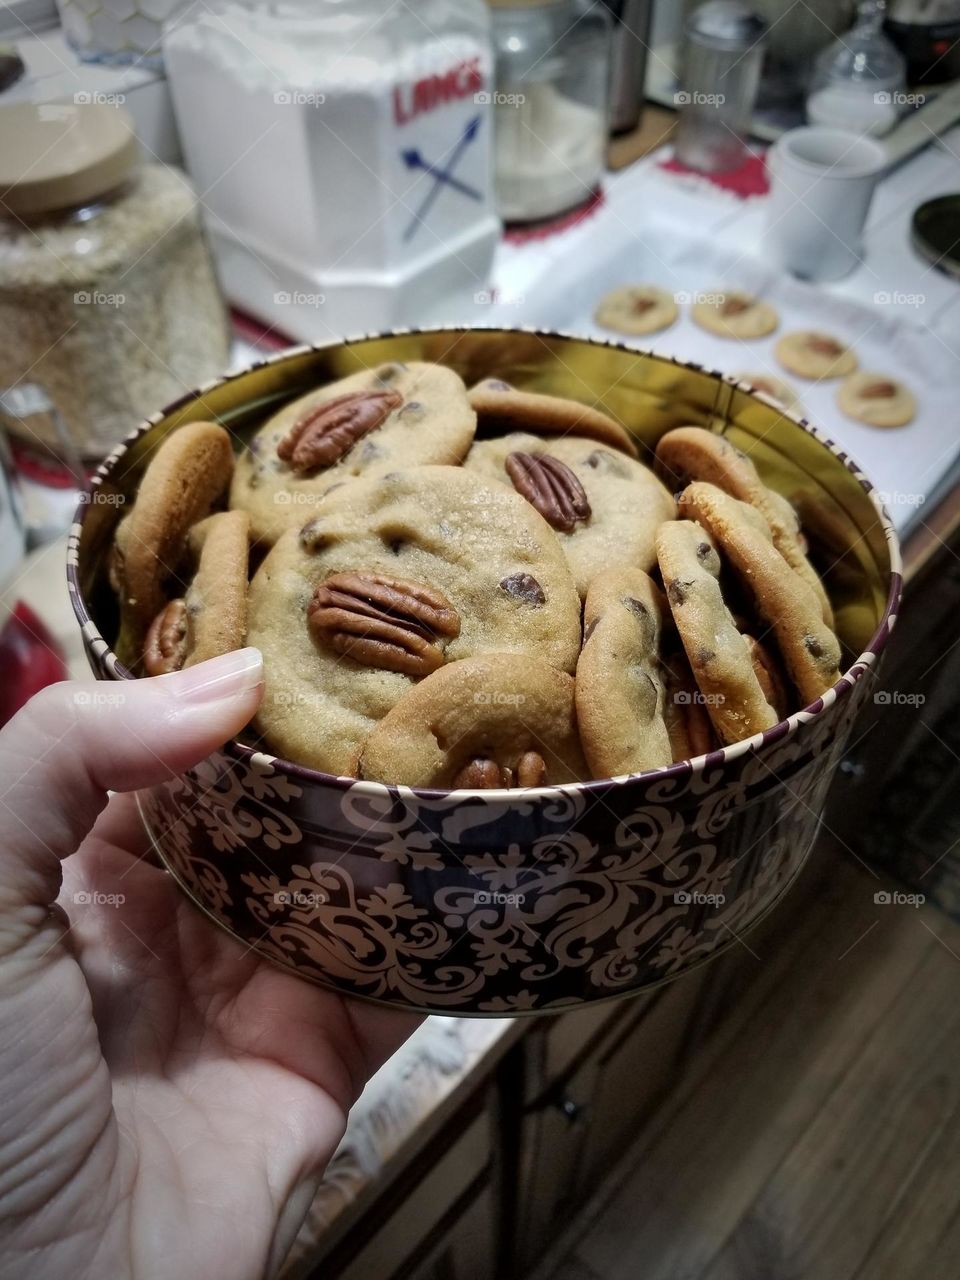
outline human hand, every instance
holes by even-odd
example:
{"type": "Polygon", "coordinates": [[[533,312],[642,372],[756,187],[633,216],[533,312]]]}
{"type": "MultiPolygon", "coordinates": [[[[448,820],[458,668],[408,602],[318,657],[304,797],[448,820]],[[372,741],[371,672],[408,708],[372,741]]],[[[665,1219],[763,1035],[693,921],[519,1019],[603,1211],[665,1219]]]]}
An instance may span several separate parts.
{"type": "Polygon", "coordinates": [[[344,1129],[347,1111],[368,1077],[417,1025],[415,1016],[347,1001],[271,966],[204,919],[154,863],[131,793],[189,768],[239,731],[255,712],[263,690],[260,653],[249,648],[169,676],[115,684],[66,682],[44,689],[0,733],[0,1277],[180,1280],[262,1277],[281,1263],[344,1129]]]}

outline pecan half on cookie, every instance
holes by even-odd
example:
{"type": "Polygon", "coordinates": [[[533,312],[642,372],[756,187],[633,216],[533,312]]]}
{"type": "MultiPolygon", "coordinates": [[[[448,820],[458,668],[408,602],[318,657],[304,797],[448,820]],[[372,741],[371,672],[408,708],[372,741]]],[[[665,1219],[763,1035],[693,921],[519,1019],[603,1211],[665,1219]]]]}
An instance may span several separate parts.
{"type": "Polygon", "coordinates": [[[585,490],[574,472],[561,460],[547,453],[538,454],[516,451],[509,454],[505,461],[505,468],[516,490],[534,506],[553,528],[565,532],[571,532],[578,522],[587,520],[591,514],[591,509],[585,490]]]}
{"type": "Polygon", "coordinates": [[[443,665],[444,657],[439,641],[459,636],[461,619],[442,593],[420,584],[365,571],[333,574],[317,586],[307,611],[308,624],[315,637],[339,653],[363,665],[418,676],[426,675],[443,665]]]}
{"type": "Polygon", "coordinates": [[[308,409],[298,418],[276,447],[279,458],[289,463],[296,473],[303,475],[336,462],[361,438],[381,425],[393,410],[402,405],[403,397],[397,390],[389,389],[354,392],[340,396],[308,409]]]}

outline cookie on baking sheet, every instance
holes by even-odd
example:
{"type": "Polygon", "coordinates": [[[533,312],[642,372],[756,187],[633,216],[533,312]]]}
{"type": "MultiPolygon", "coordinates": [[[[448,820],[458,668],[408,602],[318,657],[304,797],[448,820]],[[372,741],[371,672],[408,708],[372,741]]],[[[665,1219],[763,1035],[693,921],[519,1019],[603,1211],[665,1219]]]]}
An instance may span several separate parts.
{"type": "Polygon", "coordinates": [[[520,494],[464,468],[424,466],[352,482],[329,493],[305,529],[287,531],[268,554],[249,585],[248,642],[263,651],[267,688],[255,722],[272,751],[333,774],[354,772],[359,749],[376,725],[416,681],[443,664],[487,652],[518,652],[573,673],[580,647],[580,601],[565,558],[551,527],[520,494]]]}
{"type": "Polygon", "coordinates": [[[457,789],[481,789],[550,786],[587,780],[591,775],[582,753],[577,729],[573,679],[532,654],[490,653],[446,664],[410,689],[375,727],[360,752],[358,777],[400,785],[457,789]]]}
{"type": "Polygon", "coordinates": [[[117,527],[110,563],[110,581],[119,598],[120,628],[115,650],[122,661],[132,666],[140,656],[146,631],[161,610],[182,585],[181,571],[189,528],[209,514],[228,489],[233,468],[233,453],[230,437],[224,428],[211,422],[193,422],[171,431],[157,448],[142,477],[133,507],[117,527]]]}
{"type": "Polygon", "coordinates": [[[603,297],[594,312],[594,319],[597,324],[612,331],[628,335],[646,335],[661,331],[673,325],[678,318],[679,310],[672,294],[655,285],[627,285],[613,290],[603,297]]]}
{"type": "Polygon", "coordinates": [[[143,653],[143,665],[147,675],[160,675],[184,668],[242,647],[246,629],[246,612],[249,521],[245,512],[233,511],[214,514],[192,527],[188,535],[188,550],[197,567],[184,595],[172,600],[160,609],[147,631],[143,653]]]}
{"type": "Polygon", "coordinates": [[[755,673],[748,643],[739,631],[723,597],[719,581],[721,562],[712,538],[700,524],[687,518],[663,524],[657,534],[658,557],[668,603],[704,706],[722,744],[730,744],[777,724],[778,714],[768,702],[755,673]]]}
{"type": "Polygon", "coordinates": [[[576,401],[556,396],[520,390],[500,379],[488,378],[472,387],[467,396],[478,417],[478,425],[488,435],[520,431],[552,436],[574,435],[591,439],[610,445],[634,457],[639,454],[636,444],[624,427],[604,412],[576,401]]]}
{"type": "Polygon", "coordinates": [[[461,379],[451,370],[431,363],[388,363],[352,375],[301,396],[272,416],[258,431],[238,459],[229,504],[250,514],[253,541],[271,544],[289,527],[300,527],[310,519],[323,495],[336,486],[359,476],[375,477],[405,466],[460,463],[472,443],[476,420],[461,379]]]}
{"type": "Polygon", "coordinates": [[[737,339],[752,339],[764,336],[774,331],[779,325],[779,316],[771,305],[751,294],[740,290],[716,290],[708,293],[698,293],[691,309],[691,318],[702,328],[718,336],[737,339]]]}
{"type": "Polygon", "coordinates": [[[834,632],[824,623],[819,601],[808,582],[795,572],[776,548],[769,529],[757,526],[755,508],[734,498],[713,484],[697,481],[688,485],[679,498],[680,514],[704,526],[741,581],[750,591],[757,614],[770,627],[788,675],[806,705],[815,700],[839,679],[840,646],[834,632]]]}
{"type": "Polygon", "coordinates": [[[832,624],[832,608],[822,583],[806,556],[806,545],[797,515],[787,500],[762,482],[751,459],[724,437],[703,428],[690,426],[670,430],[659,441],[655,454],[657,470],[674,492],[683,488],[689,480],[701,480],[715,485],[733,497],[750,504],[760,511],[770,527],[774,544],[793,569],[810,585],[819,600],[824,621],[832,624]]]}
{"type": "Polygon", "coordinates": [[[636,460],[593,441],[572,435],[546,439],[528,434],[514,433],[500,438],[476,441],[464,463],[466,469],[511,486],[532,503],[557,533],[581,597],[596,574],[617,560],[647,570],[655,564],[655,531],[661,522],[675,517],[675,501],[650,469],[636,460]]]}
{"type": "Polygon", "coordinates": [[[581,743],[594,778],[601,778],[637,772],[670,764],[673,758],[665,717],[665,694],[660,665],[661,629],[665,603],[653,580],[641,569],[613,566],[593,577],[585,600],[583,646],[576,670],[576,704],[581,743]]]}
{"type": "Polygon", "coordinates": [[[912,421],[916,412],[916,401],[911,391],[902,383],[883,374],[860,371],[848,375],[839,386],[836,397],[839,408],[849,417],[870,426],[889,428],[901,427],[912,421]]]}
{"type": "Polygon", "coordinates": [[[765,395],[784,408],[801,414],[802,408],[799,396],[795,389],[785,380],[765,372],[742,372],[734,375],[738,381],[748,383],[752,389],[765,395]]]}
{"type": "Polygon", "coordinates": [[[850,373],[857,368],[857,357],[852,349],[832,335],[821,332],[808,330],[786,334],[774,345],[775,358],[789,371],[808,380],[822,380],[840,377],[850,373]]]}

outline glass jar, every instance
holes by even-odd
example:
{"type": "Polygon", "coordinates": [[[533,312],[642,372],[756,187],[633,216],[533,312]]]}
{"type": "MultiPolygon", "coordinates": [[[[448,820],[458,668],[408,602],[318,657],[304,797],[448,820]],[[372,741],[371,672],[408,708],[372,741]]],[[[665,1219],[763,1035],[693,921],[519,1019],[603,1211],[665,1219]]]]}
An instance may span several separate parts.
{"type": "Polygon", "coordinates": [[[103,455],[143,418],[177,396],[223,372],[229,355],[226,315],[201,230],[196,196],[182,173],[159,164],[141,164],[129,117],[121,109],[106,105],[23,104],[0,108],[0,391],[26,380],[40,385],[65,422],[81,456],[89,460],[103,455]]]}
{"type": "Polygon", "coordinates": [[[705,172],[722,172],[737,168],[746,159],[746,140],[750,132],[752,112],[759,84],[767,27],[763,19],[741,0],[709,0],[690,13],[685,25],[680,89],[675,98],[680,111],[674,142],[675,157],[688,167],[705,172]]]}
{"type": "Polygon", "coordinates": [[[852,28],[821,52],[815,62],[806,107],[808,122],[853,132],[883,135],[897,123],[906,90],[906,59],[882,31],[885,9],[882,0],[864,0],[858,5],[856,20],[852,28]]]}
{"type": "Polygon", "coordinates": [[[556,215],[591,198],[604,170],[607,129],[611,21],[609,11],[599,0],[540,0],[536,4],[517,0],[490,0],[496,72],[495,113],[495,181],[499,212],[504,221],[530,221],[556,215]]]}

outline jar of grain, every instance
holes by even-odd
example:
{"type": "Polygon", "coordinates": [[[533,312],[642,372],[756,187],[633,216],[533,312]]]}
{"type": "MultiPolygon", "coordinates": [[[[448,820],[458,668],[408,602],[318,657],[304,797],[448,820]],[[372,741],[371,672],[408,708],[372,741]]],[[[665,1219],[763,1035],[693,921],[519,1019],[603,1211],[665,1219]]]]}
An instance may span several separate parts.
{"type": "Polygon", "coordinates": [[[66,423],[81,455],[91,459],[106,452],[146,415],[223,371],[229,350],[226,316],[200,226],[197,198],[183,174],[164,165],[141,163],[129,115],[121,108],[108,105],[19,104],[0,108],[0,391],[24,381],[41,385],[66,423]]]}

